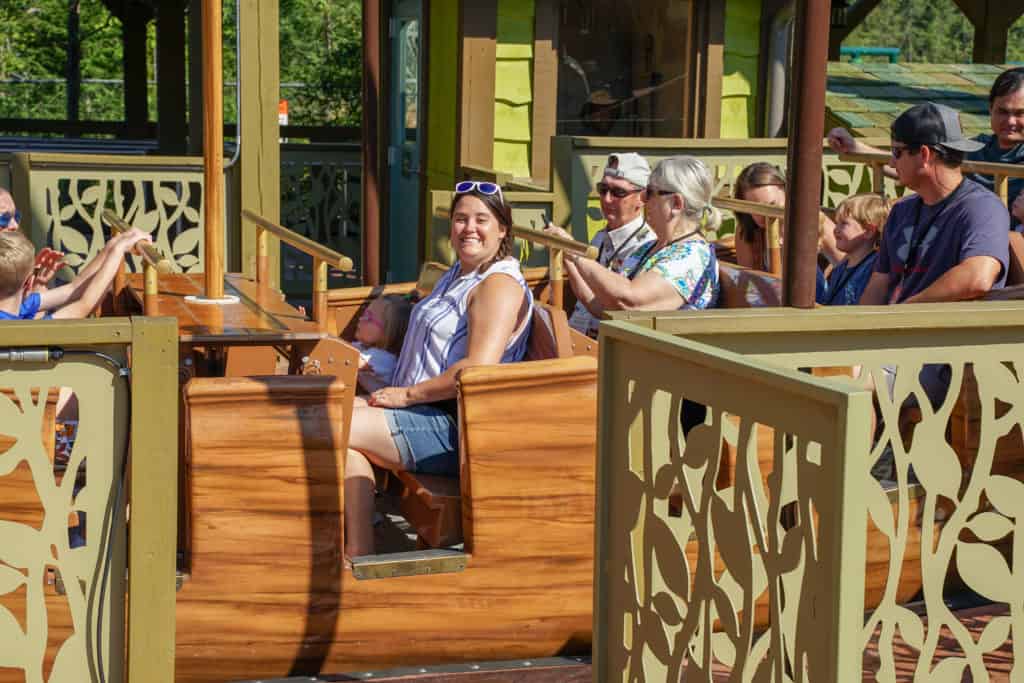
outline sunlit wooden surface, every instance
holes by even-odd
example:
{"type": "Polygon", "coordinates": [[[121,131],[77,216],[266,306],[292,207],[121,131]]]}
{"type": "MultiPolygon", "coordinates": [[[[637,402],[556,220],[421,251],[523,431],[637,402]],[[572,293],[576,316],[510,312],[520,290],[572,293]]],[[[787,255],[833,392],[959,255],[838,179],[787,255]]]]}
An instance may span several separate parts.
{"type": "MultiPolygon", "coordinates": [[[[260,287],[254,282],[239,275],[226,275],[224,279],[224,293],[239,297],[238,304],[208,304],[187,302],[186,297],[192,295],[203,296],[203,274],[176,274],[160,276],[155,315],[176,317],[178,321],[180,341],[194,343],[224,343],[229,344],[252,343],[271,344],[280,342],[320,339],[326,334],[293,307],[286,303],[279,291],[260,287]]],[[[134,299],[141,305],[143,298],[143,279],[140,273],[129,276],[128,287],[134,299]]]]}

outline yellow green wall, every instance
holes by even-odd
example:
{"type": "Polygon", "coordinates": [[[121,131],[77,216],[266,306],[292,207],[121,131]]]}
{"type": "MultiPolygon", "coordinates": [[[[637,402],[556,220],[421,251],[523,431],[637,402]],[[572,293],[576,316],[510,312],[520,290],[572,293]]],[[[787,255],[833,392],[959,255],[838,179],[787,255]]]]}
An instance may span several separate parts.
{"type": "Polygon", "coordinates": [[[517,177],[531,177],[530,149],[532,124],[532,87],[534,20],[535,0],[498,0],[495,82],[495,99],[494,168],[517,177]]]}
{"type": "MultiPolygon", "coordinates": [[[[457,142],[458,71],[459,49],[459,0],[433,0],[428,3],[429,19],[429,33],[427,69],[427,134],[425,156],[426,188],[423,205],[429,207],[430,190],[449,190],[454,187],[456,166],[457,142]]],[[[431,227],[433,222],[431,216],[426,216],[423,235],[427,243],[424,250],[427,260],[436,259],[447,247],[446,235],[433,235],[431,227]]]]}
{"type": "Polygon", "coordinates": [[[756,135],[756,104],[760,39],[761,0],[727,0],[726,12],[723,81],[722,87],[721,138],[747,138],[756,135]]]}

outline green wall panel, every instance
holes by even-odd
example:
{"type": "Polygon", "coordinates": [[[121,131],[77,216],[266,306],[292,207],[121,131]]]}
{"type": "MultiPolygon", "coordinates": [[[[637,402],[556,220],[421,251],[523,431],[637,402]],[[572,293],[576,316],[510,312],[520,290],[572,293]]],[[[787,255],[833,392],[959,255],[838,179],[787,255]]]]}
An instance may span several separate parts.
{"type": "Polygon", "coordinates": [[[495,112],[494,169],[522,177],[530,177],[530,150],[532,137],[533,63],[534,18],[535,8],[534,0],[498,0],[497,37],[495,75],[495,112]]]}
{"type": "Polygon", "coordinates": [[[747,138],[756,134],[756,100],[758,89],[758,59],[760,48],[760,36],[761,0],[727,0],[726,13],[721,132],[721,138],[747,138]]]}

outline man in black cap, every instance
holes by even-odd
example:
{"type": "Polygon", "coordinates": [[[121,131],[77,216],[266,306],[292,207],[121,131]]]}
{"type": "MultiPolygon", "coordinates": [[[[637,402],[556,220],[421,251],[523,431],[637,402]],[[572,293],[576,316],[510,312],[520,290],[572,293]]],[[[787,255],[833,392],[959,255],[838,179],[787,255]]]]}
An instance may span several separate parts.
{"type": "Polygon", "coordinates": [[[893,208],[886,223],[874,272],[860,300],[861,304],[956,301],[975,298],[1004,285],[1007,275],[1009,216],[998,197],[963,175],[960,167],[965,154],[982,148],[982,143],[964,139],[957,112],[947,107],[929,102],[907,109],[892,125],[892,163],[901,183],[917,193],[899,201],[893,208]]]}

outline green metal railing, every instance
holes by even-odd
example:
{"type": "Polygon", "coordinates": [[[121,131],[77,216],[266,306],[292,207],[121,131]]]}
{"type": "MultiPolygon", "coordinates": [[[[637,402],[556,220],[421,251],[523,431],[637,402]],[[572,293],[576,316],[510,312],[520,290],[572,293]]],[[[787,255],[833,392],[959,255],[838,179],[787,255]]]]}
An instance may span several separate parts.
{"type": "Polygon", "coordinates": [[[897,662],[917,680],[989,680],[985,658],[1006,661],[1006,639],[1024,626],[1024,441],[1024,390],[1019,373],[1024,353],[1024,306],[1010,303],[970,303],[805,311],[774,309],[624,316],[601,326],[597,555],[595,559],[595,657],[598,680],[704,680],[731,671],[736,680],[860,681],[863,661],[878,681],[896,681],[897,662]],[[972,635],[944,602],[957,582],[1002,606],[983,633],[972,635]],[[684,436],[679,417],[684,399],[707,406],[706,417],[684,436]],[[800,370],[841,367],[860,373],[858,379],[818,378],[800,370]],[[930,399],[922,372],[944,378],[930,399]],[[877,403],[880,426],[874,439],[872,397],[877,403]],[[923,601],[914,612],[903,604],[917,593],[923,601]],[[946,659],[932,661],[942,643],[946,659]]]}
{"type": "Polygon", "coordinates": [[[168,682],[174,679],[177,426],[165,418],[177,410],[177,328],[173,318],[115,318],[99,320],[6,323],[0,333],[0,544],[0,670],[19,670],[27,681],[43,681],[46,667],[53,667],[45,681],[76,683],[85,680],[168,682]],[[66,462],[57,456],[58,430],[74,443],[66,462]],[[77,408],[61,413],[60,390],[77,397],[77,408]],[[19,617],[5,606],[20,593],[24,596],[24,616],[19,617]]]}

